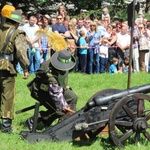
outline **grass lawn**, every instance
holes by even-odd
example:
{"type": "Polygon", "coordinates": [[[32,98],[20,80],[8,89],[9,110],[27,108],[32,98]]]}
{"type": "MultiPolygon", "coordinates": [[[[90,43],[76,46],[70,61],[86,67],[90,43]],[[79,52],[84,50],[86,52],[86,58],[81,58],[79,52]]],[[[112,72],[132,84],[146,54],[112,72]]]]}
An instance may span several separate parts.
{"type": "MultiPolygon", "coordinates": [[[[117,148],[112,146],[111,143],[102,143],[101,140],[103,136],[100,136],[94,141],[89,140],[85,141],[81,141],[76,143],[68,142],[48,142],[44,141],[37,143],[32,144],[27,141],[22,139],[19,135],[19,133],[23,130],[27,130],[27,129],[24,125],[24,121],[29,117],[33,115],[34,111],[35,110],[31,110],[29,111],[21,114],[15,115],[15,119],[13,120],[13,124],[14,134],[9,135],[1,133],[0,134],[0,149],[3,150],[48,150],[52,149],[57,150],[79,150],[77,149],[86,150],[109,150],[113,149],[115,150],[119,148],[117,148]]],[[[126,74],[118,74],[114,75],[108,74],[102,74],[86,75],[78,73],[70,73],[69,76],[69,83],[68,85],[72,87],[73,90],[78,96],[77,110],[81,109],[92,95],[101,90],[110,88],[121,89],[126,89],[127,87],[127,81],[128,75],[126,74]]],[[[31,75],[28,80],[24,80],[22,79],[22,75],[18,75],[16,79],[16,92],[15,107],[15,111],[32,105],[36,102],[30,95],[29,91],[26,86],[26,84],[34,78],[34,75],[31,75]]],[[[145,84],[150,84],[150,74],[146,73],[137,73],[131,75],[131,80],[130,87],[139,86],[145,84]]],[[[147,141],[147,139],[145,139],[138,143],[135,143],[125,146],[124,150],[131,150],[129,149],[136,150],[146,150],[150,149],[150,142],[147,141]]],[[[146,107],[150,107],[150,103],[147,103],[146,107]]],[[[40,109],[44,109],[42,106],[40,109]]]]}

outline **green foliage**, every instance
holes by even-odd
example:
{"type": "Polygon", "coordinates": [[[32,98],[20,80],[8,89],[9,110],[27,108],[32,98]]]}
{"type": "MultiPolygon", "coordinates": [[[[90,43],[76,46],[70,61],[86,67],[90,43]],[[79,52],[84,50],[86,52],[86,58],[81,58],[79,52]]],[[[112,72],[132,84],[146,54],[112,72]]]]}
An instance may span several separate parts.
{"type": "MultiPolygon", "coordinates": [[[[17,8],[21,8],[24,12],[28,12],[31,7],[34,9],[32,10],[34,13],[39,12],[43,13],[44,15],[45,13],[54,14],[58,8],[53,5],[57,3],[58,4],[63,3],[67,6],[68,4],[72,4],[74,5],[74,9],[67,9],[68,12],[71,17],[78,17],[81,9],[84,9],[88,11],[85,13],[83,13],[83,16],[90,15],[95,15],[95,17],[100,18],[101,14],[102,14],[102,10],[104,7],[108,7],[109,9],[110,17],[111,15],[112,20],[114,20],[114,18],[118,18],[118,19],[123,21],[127,20],[127,4],[124,2],[128,0],[104,0],[106,1],[98,0],[76,0],[36,0],[8,0],[8,2],[10,2],[17,8]],[[50,7],[53,6],[55,7],[50,7]]],[[[148,13],[150,2],[147,1],[146,6],[148,13]]],[[[3,0],[1,2],[0,0],[1,5],[0,7],[1,7],[7,2],[3,0]]],[[[145,17],[149,19],[149,15],[147,13],[145,17]]]]}
{"type": "Polygon", "coordinates": [[[148,18],[146,19],[150,20],[150,13],[145,13],[144,16],[144,18],[148,18]]]}
{"type": "MultiPolygon", "coordinates": [[[[29,117],[33,115],[34,112],[35,111],[31,110],[29,111],[21,114],[15,115],[15,120],[14,118],[13,124],[14,134],[10,135],[1,133],[0,140],[0,144],[1,150],[8,150],[6,149],[13,150],[48,150],[52,149],[57,150],[67,150],[65,149],[72,150],[88,150],[98,150],[96,149],[103,150],[118,150],[118,148],[114,147],[112,147],[111,143],[107,142],[101,142],[102,138],[107,138],[107,136],[100,136],[95,140],[91,140],[76,142],[77,143],[69,142],[52,142],[48,141],[48,142],[44,141],[37,143],[30,143],[27,141],[22,139],[19,135],[19,133],[23,130],[27,131],[27,129],[24,125],[25,120],[29,117]]],[[[127,87],[128,75],[126,74],[117,74],[113,75],[109,74],[102,74],[86,75],[78,73],[70,73],[69,76],[69,84],[73,89],[73,90],[78,96],[77,110],[81,109],[92,95],[101,90],[111,88],[122,89],[126,89],[127,87]]],[[[24,80],[22,79],[22,75],[18,75],[16,81],[16,92],[15,107],[15,111],[33,105],[36,101],[30,96],[30,92],[26,86],[28,82],[32,80],[35,76],[31,74],[28,80],[24,80]]],[[[132,74],[131,77],[131,87],[150,83],[149,73],[138,73],[136,74],[132,74]]],[[[144,140],[139,143],[127,144],[124,149],[127,150],[133,149],[134,150],[145,150],[150,149],[150,143],[146,140],[144,140]]],[[[41,107],[40,106],[40,110],[43,110],[45,108],[41,107]]],[[[149,102],[146,107],[150,106],[149,102]]]]}

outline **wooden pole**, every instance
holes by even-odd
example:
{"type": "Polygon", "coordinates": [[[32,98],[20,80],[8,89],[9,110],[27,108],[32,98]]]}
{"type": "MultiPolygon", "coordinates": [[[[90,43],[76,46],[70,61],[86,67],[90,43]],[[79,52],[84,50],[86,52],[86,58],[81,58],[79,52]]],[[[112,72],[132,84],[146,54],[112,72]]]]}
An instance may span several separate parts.
{"type": "Polygon", "coordinates": [[[133,0],[133,7],[132,12],[133,10],[132,15],[132,19],[131,32],[130,48],[130,49],[129,53],[130,51],[129,58],[129,66],[128,77],[128,81],[127,88],[130,88],[131,72],[132,66],[132,59],[133,45],[133,34],[134,30],[135,18],[135,0],[133,0]]]}

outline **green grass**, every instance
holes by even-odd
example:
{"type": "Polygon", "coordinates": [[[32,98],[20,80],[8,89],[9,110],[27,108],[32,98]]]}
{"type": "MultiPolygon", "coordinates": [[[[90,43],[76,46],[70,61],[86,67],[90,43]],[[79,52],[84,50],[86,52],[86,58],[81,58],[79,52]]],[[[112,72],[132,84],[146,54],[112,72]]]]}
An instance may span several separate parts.
{"type": "MultiPolygon", "coordinates": [[[[111,146],[109,142],[107,143],[102,143],[101,140],[101,136],[96,139],[98,140],[93,141],[89,140],[76,143],[68,142],[61,142],[57,143],[53,142],[47,142],[43,141],[35,144],[32,144],[27,141],[22,139],[19,135],[19,134],[22,130],[26,130],[28,129],[24,127],[24,121],[29,117],[33,115],[34,112],[35,111],[31,110],[29,111],[21,114],[15,115],[15,119],[13,120],[13,124],[14,134],[9,135],[1,133],[0,134],[0,149],[3,150],[48,150],[52,149],[57,150],[76,150],[80,149],[85,150],[108,150],[115,149],[119,149],[111,146]]],[[[69,76],[69,86],[71,86],[73,90],[78,96],[77,110],[81,109],[92,95],[101,90],[111,88],[122,89],[126,89],[127,87],[127,81],[128,75],[126,74],[118,74],[114,75],[106,74],[102,74],[86,75],[78,73],[74,74],[75,73],[70,73],[69,76]]],[[[29,90],[27,89],[26,84],[34,78],[34,75],[31,75],[28,80],[24,80],[22,79],[22,75],[18,75],[16,79],[16,92],[15,107],[15,111],[33,105],[36,101],[31,97],[30,96],[29,90]]],[[[131,80],[130,87],[137,86],[145,84],[150,84],[150,74],[146,73],[139,73],[135,74],[131,74],[131,80]]],[[[135,143],[125,146],[124,150],[131,150],[129,149],[136,150],[146,150],[150,149],[150,144],[147,140],[143,140],[143,141],[139,143],[135,143]]],[[[42,106],[40,109],[44,109],[42,106]]]]}

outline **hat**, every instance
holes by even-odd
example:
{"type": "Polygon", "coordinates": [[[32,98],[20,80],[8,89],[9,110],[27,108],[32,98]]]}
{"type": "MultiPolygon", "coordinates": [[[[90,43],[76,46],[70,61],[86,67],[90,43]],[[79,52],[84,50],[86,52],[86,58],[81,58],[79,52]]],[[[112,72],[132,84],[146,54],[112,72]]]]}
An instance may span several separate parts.
{"type": "Polygon", "coordinates": [[[10,5],[6,5],[2,8],[1,13],[1,15],[6,18],[10,19],[16,22],[21,24],[25,24],[26,23],[22,21],[21,11],[19,10],[15,10],[15,7],[10,5]]]}
{"type": "Polygon", "coordinates": [[[66,71],[72,69],[75,65],[75,59],[68,50],[63,50],[59,52],[57,52],[57,51],[53,54],[51,59],[51,63],[53,67],[59,70],[64,70],[66,71]]]}

